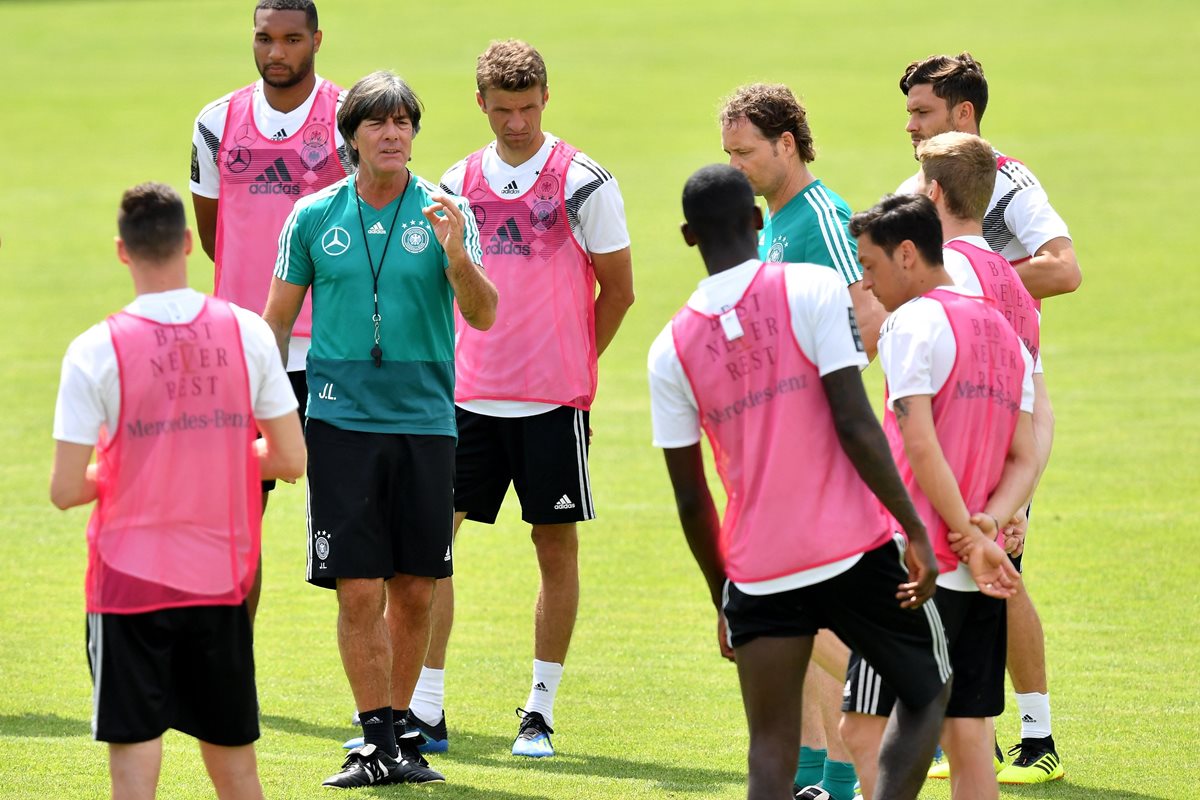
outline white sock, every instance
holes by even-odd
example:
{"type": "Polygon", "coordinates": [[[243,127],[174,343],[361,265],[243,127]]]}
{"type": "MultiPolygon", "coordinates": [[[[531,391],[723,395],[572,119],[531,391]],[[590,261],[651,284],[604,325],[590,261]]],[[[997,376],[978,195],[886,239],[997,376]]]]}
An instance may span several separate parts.
{"type": "Polygon", "coordinates": [[[533,664],[533,675],[530,693],[524,707],[527,712],[536,712],[541,713],[547,724],[553,727],[553,707],[557,691],[563,672],[563,664],[541,661],[534,659],[533,664]]]}
{"type": "Polygon", "coordinates": [[[435,725],[443,718],[444,690],[445,669],[433,669],[423,666],[412,696],[410,707],[411,712],[424,722],[430,725],[435,725]]]}
{"type": "Polygon", "coordinates": [[[1048,694],[1038,693],[1017,693],[1016,698],[1019,712],[1022,720],[1021,731],[1022,738],[1043,738],[1051,736],[1051,715],[1049,698],[1048,694]]]}

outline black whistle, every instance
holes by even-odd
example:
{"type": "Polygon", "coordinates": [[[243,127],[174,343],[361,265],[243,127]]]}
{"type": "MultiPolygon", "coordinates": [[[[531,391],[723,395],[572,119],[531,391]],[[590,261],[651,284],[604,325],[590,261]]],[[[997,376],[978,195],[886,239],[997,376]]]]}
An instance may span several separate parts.
{"type": "Polygon", "coordinates": [[[381,368],[382,362],[382,350],[378,344],[376,344],[371,348],[370,354],[374,362],[375,368],[381,368]]]}

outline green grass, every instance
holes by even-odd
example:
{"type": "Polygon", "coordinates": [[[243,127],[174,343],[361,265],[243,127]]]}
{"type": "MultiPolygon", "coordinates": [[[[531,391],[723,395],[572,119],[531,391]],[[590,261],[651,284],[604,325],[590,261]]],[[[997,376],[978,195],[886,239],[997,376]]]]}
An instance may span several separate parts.
{"type": "MultiPolygon", "coordinates": [[[[1037,172],[1072,231],[1086,278],[1080,293],[1047,304],[1044,353],[1058,420],[1056,451],[1040,493],[1026,576],[1046,626],[1056,736],[1067,767],[1067,781],[1001,795],[1073,799],[1193,798],[1200,779],[1200,700],[1190,670],[1200,659],[1196,620],[1200,386],[1193,310],[1200,292],[1192,251],[1200,16],[1191,2],[1089,2],[917,5],[899,2],[739,6],[712,2],[612,2],[601,5],[406,4],[323,0],[320,73],[346,85],[376,67],[395,68],[409,78],[428,106],[412,166],[429,179],[490,136],[472,96],[474,58],[493,37],[520,36],[538,45],[549,63],[552,99],[544,122],[608,167],[622,183],[632,234],[639,300],[602,365],[602,386],[594,413],[593,482],[601,518],[583,530],[583,604],[557,713],[559,757],[520,763],[505,755],[527,690],[535,568],[526,531],[511,507],[494,528],[465,527],[458,546],[459,615],[447,681],[453,750],[437,760],[452,782],[441,788],[368,791],[476,798],[725,798],[743,795],[746,736],[734,670],[717,658],[703,585],[679,533],[660,456],[650,446],[644,359],[649,342],[702,275],[698,258],[677,235],[681,183],[697,166],[722,159],[715,117],[720,98],[742,81],[775,80],[792,84],[809,105],[818,151],[815,172],[859,209],[893,188],[913,170],[896,80],[906,61],[937,51],[973,50],[993,82],[983,133],[1037,172]]],[[[185,192],[191,121],[204,103],[251,80],[250,2],[78,2],[0,3],[0,270],[0,453],[0,797],[101,797],[107,793],[105,750],[89,738],[90,690],[83,647],[84,509],[59,514],[45,499],[59,357],[72,337],[128,300],[131,287],[110,245],[119,193],[141,179],[166,180],[185,192]]],[[[334,596],[303,585],[302,489],[284,487],[272,501],[265,528],[266,581],[256,646],[264,733],[257,752],[269,797],[308,797],[337,765],[351,702],[333,642],[334,596]]],[[[211,797],[194,742],[170,733],[162,777],[163,797],[211,797]]],[[[210,266],[201,256],[193,260],[193,285],[211,288],[210,266]]],[[[1012,714],[1001,720],[1001,743],[1016,740],[1012,714]]],[[[928,786],[925,797],[948,798],[946,786],[928,786]]],[[[867,375],[877,396],[878,369],[867,375]]]]}

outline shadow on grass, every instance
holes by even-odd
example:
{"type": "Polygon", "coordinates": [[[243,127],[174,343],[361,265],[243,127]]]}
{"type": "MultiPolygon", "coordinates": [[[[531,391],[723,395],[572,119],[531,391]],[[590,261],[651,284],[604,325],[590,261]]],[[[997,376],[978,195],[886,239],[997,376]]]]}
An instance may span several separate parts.
{"type": "Polygon", "coordinates": [[[1169,800],[1170,795],[1162,794],[1147,794],[1106,787],[1095,787],[1083,786],[1069,783],[1069,775],[1066,780],[1026,786],[1016,785],[1002,785],[1000,789],[1001,799],[1016,798],[1028,798],[1032,800],[1169,800]]]}
{"type": "Polygon", "coordinates": [[[737,771],[695,767],[685,767],[656,763],[651,760],[636,760],[561,750],[555,757],[539,759],[515,757],[511,756],[512,738],[456,730],[454,745],[448,753],[434,757],[447,762],[457,762],[479,766],[527,770],[553,774],[575,774],[617,779],[634,779],[654,782],[657,789],[678,792],[693,792],[710,791],[726,785],[742,786],[745,782],[745,775],[737,771]]]}
{"type": "Polygon", "coordinates": [[[0,736],[10,736],[36,738],[86,736],[91,736],[91,726],[89,720],[64,717],[54,714],[27,714],[16,714],[0,715],[0,736]]]}
{"type": "MultiPolygon", "coordinates": [[[[445,765],[453,784],[452,764],[458,763],[481,767],[566,775],[582,775],[621,780],[633,779],[653,782],[658,789],[679,792],[709,792],[727,785],[744,786],[745,775],[736,771],[666,765],[648,760],[635,760],[573,752],[561,752],[553,758],[533,759],[511,756],[512,738],[454,730],[453,746],[449,752],[430,757],[431,766],[445,765]]],[[[355,734],[355,729],[344,725],[324,725],[294,718],[275,715],[262,715],[262,726],[288,733],[323,738],[339,744],[355,734]]],[[[454,783],[454,798],[475,798],[520,798],[524,800],[549,800],[524,792],[516,794],[498,793],[492,789],[476,789],[454,783]]]]}

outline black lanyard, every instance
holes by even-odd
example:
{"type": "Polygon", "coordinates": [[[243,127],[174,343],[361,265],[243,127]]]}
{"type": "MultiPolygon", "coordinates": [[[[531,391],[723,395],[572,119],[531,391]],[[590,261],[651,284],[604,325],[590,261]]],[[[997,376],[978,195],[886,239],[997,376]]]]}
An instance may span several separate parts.
{"type": "Polygon", "coordinates": [[[379,313],[378,294],[378,282],[402,204],[404,197],[411,179],[411,173],[406,171],[406,180],[405,185],[397,199],[397,205],[391,225],[388,230],[379,266],[375,267],[370,251],[362,210],[362,201],[357,189],[357,181],[355,184],[356,202],[364,246],[373,280],[373,312],[372,319],[374,327],[374,344],[370,352],[376,368],[381,368],[383,355],[380,343],[380,329],[381,317],[379,313]]]}

